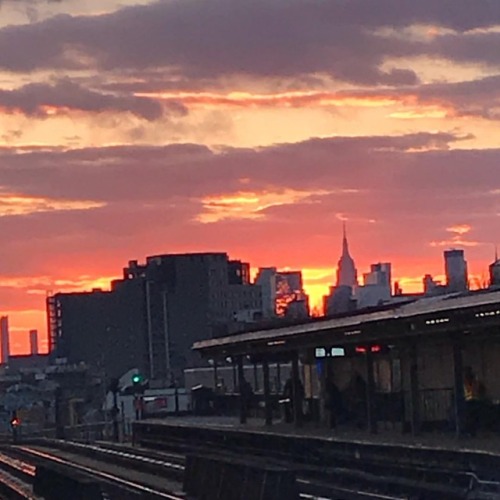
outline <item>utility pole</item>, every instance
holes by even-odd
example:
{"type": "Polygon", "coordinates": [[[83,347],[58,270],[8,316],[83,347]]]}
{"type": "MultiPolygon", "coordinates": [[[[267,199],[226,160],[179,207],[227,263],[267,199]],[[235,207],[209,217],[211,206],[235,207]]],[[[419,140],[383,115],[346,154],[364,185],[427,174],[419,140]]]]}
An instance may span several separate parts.
{"type": "Polygon", "coordinates": [[[119,411],[118,406],[118,400],[117,398],[119,390],[119,379],[113,378],[110,383],[110,389],[112,393],[113,397],[112,417],[113,431],[113,440],[117,443],[119,440],[119,432],[118,415],[119,411]]]}
{"type": "Polygon", "coordinates": [[[142,397],[141,395],[144,390],[143,385],[142,387],[143,380],[142,376],[138,373],[137,373],[132,376],[132,382],[134,390],[134,400],[136,415],[136,420],[142,420],[142,397]]]}
{"type": "Polygon", "coordinates": [[[56,438],[59,439],[64,439],[64,425],[63,425],[61,412],[62,410],[61,406],[62,400],[62,389],[59,385],[55,391],[55,408],[54,406],[55,416],[56,438]]]}

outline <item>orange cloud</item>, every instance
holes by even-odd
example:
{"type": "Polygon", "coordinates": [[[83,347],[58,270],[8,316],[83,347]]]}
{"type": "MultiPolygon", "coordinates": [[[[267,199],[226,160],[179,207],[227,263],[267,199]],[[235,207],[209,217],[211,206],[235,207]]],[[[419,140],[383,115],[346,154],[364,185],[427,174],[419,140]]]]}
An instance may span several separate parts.
{"type": "Polygon", "coordinates": [[[146,92],[133,94],[138,97],[146,97],[175,102],[181,102],[187,106],[209,106],[262,107],[297,107],[320,106],[342,106],[365,107],[384,107],[415,100],[415,96],[407,96],[403,97],[380,94],[365,95],[353,92],[302,92],[297,91],[273,94],[253,94],[245,92],[231,92],[227,94],[221,94],[206,92],[146,92]]]}
{"type": "Polygon", "coordinates": [[[466,234],[471,231],[472,227],[470,225],[466,224],[461,224],[457,225],[451,226],[445,229],[449,232],[451,232],[460,235],[466,234]]]}
{"type": "MultiPolygon", "coordinates": [[[[272,207],[287,205],[291,205],[298,202],[305,201],[313,196],[323,196],[331,193],[334,191],[317,190],[319,191],[302,191],[290,189],[286,189],[278,192],[265,191],[260,193],[248,192],[239,192],[225,195],[204,197],[201,201],[203,205],[204,211],[196,217],[198,221],[204,223],[212,223],[227,219],[261,219],[265,218],[265,210],[272,207]]],[[[345,192],[354,192],[357,190],[345,190],[345,192]]]]}
{"type": "Polygon", "coordinates": [[[103,207],[105,203],[87,200],[73,200],[53,199],[45,197],[28,196],[23,194],[3,193],[0,190],[0,217],[19,215],[25,215],[42,212],[46,212],[70,210],[84,210],[103,207]]]}
{"type": "Polygon", "coordinates": [[[180,102],[187,107],[217,108],[222,106],[244,108],[292,108],[325,107],[385,108],[386,107],[400,106],[404,108],[388,114],[390,118],[405,119],[436,119],[454,117],[457,113],[452,105],[442,103],[434,99],[424,99],[415,94],[405,93],[349,91],[332,92],[328,91],[296,91],[272,94],[253,94],[246,92],[231,92],[224,94],[205,92],[143,92],[135,93],[135,97],[146,97],[152,99],[156,99],[171,103],[180,102]]]}
{"type": "Polygon", "coordinates": [[[446,228],[446,231],[452,233],[454,236],[449,240],[433,241],[429,244],[433,247],[443,247],[447,246],[451,247],[455,246],[474,247],[481,245],[481,243],[477,241],[473,241],[464,239],[463,236],[469,233],[472,229],[471,225],[465,224],[458,224],[446,228]]]}

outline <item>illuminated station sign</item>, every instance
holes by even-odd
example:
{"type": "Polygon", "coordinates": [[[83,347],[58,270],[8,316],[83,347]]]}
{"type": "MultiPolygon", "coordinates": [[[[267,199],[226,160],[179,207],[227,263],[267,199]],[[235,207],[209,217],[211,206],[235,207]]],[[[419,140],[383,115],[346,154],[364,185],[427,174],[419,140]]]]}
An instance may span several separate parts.
{"type": "MultiPolygon", "coordinates": [[[[315,347],[315,358],[318,359],[331,358],[338,357],[342,357],[346,356],[346,349],[341,347],[315,347]]],[[[372,345],[370,346],[356,346],[353,348],[351,347],[348,352],[349,355],[354,355],[365,354],[369,351],[372,353],[381,353],[388,352],[391,346],[372,345]]]]}
{"type": "Polygon", "coordinates": [[[315,350],[315,357],[318,359],[330,357],[340,357],[345,356],[345,349],[340,347],[333,347],[329,348],[321,347],[317,347],[315,350]]]}

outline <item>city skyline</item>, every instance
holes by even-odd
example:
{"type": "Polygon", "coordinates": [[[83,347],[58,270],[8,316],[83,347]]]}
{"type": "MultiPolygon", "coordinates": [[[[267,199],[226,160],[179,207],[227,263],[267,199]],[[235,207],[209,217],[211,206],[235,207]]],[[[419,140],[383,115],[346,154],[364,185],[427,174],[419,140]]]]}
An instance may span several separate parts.
{"type": "Polygon", "coordinates": [[[105,288],[130,258],[163,253],[223,251],[258,268],[302,269],[305,288],[314,307],[328,291],[340,253],[343,220],[348,222],[350,252],[361,277],[373,262],[392,262],[394,278],[406,292],[420,291],[425,273],[444,281],[443,249],[465,248],[471,280],[481,282],[486,277],[500,233],[500,193],[498,128],[500,119],[499,46],[500,3],[487,1],[449,0],[306,1],[185,0],[181,1],[123,0],[53,1],[2,0],[0,4],[0,229],[4,236],[0,264],[0,313],[9,316],[11,353],[29,352],[29,330],[38,329],[40,350],[46,347],[45,293],[105,288]]]}
{"type": "MultiPolygon", "coordinates": [[[[337,283],[338,277],[338,270],[347,249],[349,255],[348,244],[346,240],[345,220],[342,225],[342,246],[339,261],[332,268],[328,276],[322,276],[323,283],[319,284],[307,285],[308,278],[304,279],[304,288],[310,299],[312,315],[323,314],[323,300],[330,287],[337,283]],[[333,270],[333,280],[331,271],[333,270]]],[[[43,332],[39,341],[37,336],[37,352],[39,347],[41,351],[45,352],[48,344],[45,338],[45,330],[47,321],[45,301],[41,321],[35,324],[44,326],[39,330],[34,328],[27,331],[27,343],[19,348],[11,334],[10,343],[14,347],[10,349],[12,354],[29,354],[33,342],[31,336],[32,332],[43,332]]],[[[108,277],[103,277],[98,280],[89,282],[87,286],[65,287],[49,293],[72,292],[89,292],[94,289],[111,290],[112,282],[120,277],[118,270],[115,275],[108,277]]],[[[392,285],[397,282],[403,289],[403,293],[419,293],[424,291],[424,274],[411,282],[406,281],[397,274],[392,276],[392,285]]],[[[497,254],[495,250],[494,257],[487,266],[487,268],[477,275],[469,274],[469,283],[472,290],[487,287],[488,273],[488,266],[496,260],[497,254]]],[[[441,255],[441,272],[431,275],[437,284],[446,284],[444,254],[453,248],[445,249],[441,255]]],[[[277,272],[299,271],[307,275],[308,270],[299,268],[281,267],[276,265],[277,272]]],[[[250,272],[251,282],[254,283],[259,269],[250,262],[250,272]]],[[[360,266],[360,272],[367,271],[377,260],[372,258],[367,265],[360,266]]],[[[364,278],[357,277],[357,282],[360,287],[364,284],[364,278]]],[[[22,331],[11,327],[10,332],[22,331]]],[[[356,260],[352,263],[356,266],[356,260]]],[[[191,252],[179,252],[182,253],[193,253],[191,252]]],[[[211,253],[206,251],[202,253],[211,253]]]]}

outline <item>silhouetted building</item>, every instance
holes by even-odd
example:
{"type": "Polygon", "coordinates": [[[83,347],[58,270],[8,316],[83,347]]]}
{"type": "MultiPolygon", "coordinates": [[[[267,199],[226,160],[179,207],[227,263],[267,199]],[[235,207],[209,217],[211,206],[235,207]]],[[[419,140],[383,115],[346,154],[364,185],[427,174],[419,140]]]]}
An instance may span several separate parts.
{"type": "Polygon", "coordinates": [[[497,253],[495,256],[495,261],[489,266],[490,282],[490,286],[500,286],[500,261],[498,258],[497,253]]]}
{"type": "Polygon", "coordinates": [[[304,298],[299,299],[295,299],[287,304],[285,313],[285,317],[289,319],[294,319],[296,320],[308,318],[310,314],[309,301],[307,296],[302,297],[304,298]]]}
{"type": "Polygon", "coordinates": [[[47,367],[49,363],[49,354],[37,354],[33,355],[11,355],[9,358],[9,371],[14,373],[21,372],[27,372],[40,371],[47,367]]]}
{"type": "Polygon", "coordinates": [[[262,312],[263,318],[269,319],[276,316],[276,300],[277,278],[277,269],[274,267],[270,267],[266,268],[259,268],[256,278],[255,283],[257,285],[261,288],[262,312]]]}
{"type": "Polygon", "coordinates": [[[38,331],[36,330],[30,330],[29,332],[30,350],[30,354],[33,356],[38,355],[39,348],[38,345],[38,331]]]}
{"type": "Polygon", "coordinates": [[[390,263],[378,263],[376,264],[372,264],[370,272],[364,274],[364,285],[375,285],[387,287],[390,292],[392,285],[392,272],[390,263]]]}
{"type": "Polygon", "coordinates": [[[287,316],[297,318],[305,318],[309,316],[309,298],[305,292],[303,285],[302,271],[279,271],[274,267],[259,268],[258,273],[254,284],[259,285],[262,299],[262,319],[268,319],[287,316]],[[288,312],[289,306],[293,309],[288,312]]]}
{"type": "Polygon", "coordinates": [[[230,284],[227,291],[227,313],[228,311],[227,321],[233,321],[246,323],[258,321],[262,319],[262,295],[260,286],[255,286],[248,284],[230,284]]]}
{"type": "Polygon", "coordinates": [[[327,315],[332,315],[344,313],[351,311],[356,308],[353,299],[353,289],[358,285],[357,272],[353,259],[350,255],[346,231],[346,227],[344,222],[343,227],[342,253],[338,263],[336,275],[336,286],[331,286],[329,295],[323,298],[324,312],[327,315]]]}
{"type": "Polygon", "coordinates": [[[379,263],[371,265],[370,272],[363,275],[364,279],[364,285],[354,287],[354,297],[356,301],[356,307],[359,309],[376,306],[389,302],[391,298],[392,286],[391,267],[391,263],[379,263]]]}
{"type": "Polygon", "coordinates": [[[303,286],[302,271],[279,271],[276,276],[276,312],[278,316],[286,316],[293,317],[296,319],[309,317],[309,310],[308,297],[305,292],[303,286]],[[293,311],[288,312],[288,309],[292,303],[293,311]]]}
{"type": "Polygon", "coordinates": [[[344,286],[330,287],[330,294],[324,297],[324,311],[326,315],[332,315],[341,314],[353,311],[356,309],[356,302],[353,298],[352,288],[349,286],[342,285],[344,286]]]}
{"type": "Polygon", "coordinates": [[[7,364],[9,359],[10,354],[10,350],[9,329],[8,316],[1,316],[0,320],[1,352],[1,360],[2,364],[7,364]]]}
{"type": "Polygon", "coordinates": [[[236,285],[240,284],[242,285],[246,285],[250,284],[250,264],[237,260],[229,260],[228,263],[228,281],[230,285],[236,285]]]}
{"type": "Polygon", "coordinates": [[[145,296],[143,288],[139,283],[132,282],[127,284],[115,283],[112,291],[94,290],[90,292],[70,293],[59,293],[47,298],[47,311],[50,326],[49,337],[52,361],[58,358],[65,359],[68,364],[77,364],[83,362],[95,369],[102,370],[106,377],[118,377],[132,368],[137,368],[149,377],[148,354],[148,347],[146,335],[146,320],[145,296]]]}
{"type": "Polygon", "coordinates": [[[464,251],[459,249],[444,250],[445,269],[446,277],[446,286],[448,292],[457,292],[466,291],[468,288],[468,278],[467,263],[464,257],[464,251]]]}
{"type": "Polygon", "coordinates": [[[340,258],[338,264],[337,273],[337,277],[336,286],[348,286],[353,287],[358,284],[357,277],[357,271],[355,266],[354,261],[349,252],[345,223],[344,223],[343,227],[343,231],[342,254],[340,258]]]}
{"type": "Polygon", "coordinates": [[[244,316],[244,311],[252,311],[256,316],[261,309],[261,294],[258,286],[248,284],[249,266],[242,263],[230,265],[226,253],[201,253],[194,254],[162,255],[147,257],[145,265],[132,260],[123,271],[123,279],[114,281],[111,291],[74,294],[58,294],[48,301],[51,342],[57,357],[67,358],[69,362],[83,361],[95,366],[100,364],[106,367],[107,374],[118,376],[133,368],[138,368],[148,378],[168,385],[182,382],[183,369],[202,363],[190,347],[197,341],[231,333],[233,323],[244,316]]]}
{"type": "Polygon", "coordinates": [[[370,307],[378,306],[389,302],[391,298],[391,289],[385,285],[369,284],[363,286],[359,286],[354,289],[354,298],[356,301],[356,308],[359,309],[370,307]]]}

